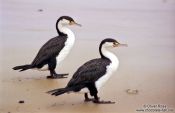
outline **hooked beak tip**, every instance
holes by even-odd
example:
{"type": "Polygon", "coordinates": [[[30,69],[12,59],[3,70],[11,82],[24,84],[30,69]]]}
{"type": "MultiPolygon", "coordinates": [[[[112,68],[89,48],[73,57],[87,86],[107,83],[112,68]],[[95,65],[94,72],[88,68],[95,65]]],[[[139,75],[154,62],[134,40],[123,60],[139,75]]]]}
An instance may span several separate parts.
{"type": "Polygon", "coordinates": [[[82,25],[77,23],[74,24],[80,27],[82,27],[82,25]]]}

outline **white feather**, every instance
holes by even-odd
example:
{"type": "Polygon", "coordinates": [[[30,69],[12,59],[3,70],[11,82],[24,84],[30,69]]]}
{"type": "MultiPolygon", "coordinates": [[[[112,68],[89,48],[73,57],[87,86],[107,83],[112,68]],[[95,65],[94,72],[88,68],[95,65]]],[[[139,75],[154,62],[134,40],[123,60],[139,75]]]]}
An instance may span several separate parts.
{"type": "Polygon", "coordinates": [[[102,47],[102,51],[103,55],[111,60],[111,62],[107,67],[106,74],[104,75],[95,82],[95,84],[98,91],[107,81],[117,69],[119,65],[119,61],[117,57],[112,53],[105,48],[106,47],[102,47]]]}
{"type": "Polygon", "coordinates": [[[68,54],[73,46],[75,41],[75,36],[73,32],[69,29],[65,27],[61,27],[63,28],[59,28],[61,32],[62,32],[68,35],[68,37],[65,43],[65,46],[64,47],[60,52],[57,58],[57,65],[59,65],[61,61],[65,59],[65,58],[68,54]]]}

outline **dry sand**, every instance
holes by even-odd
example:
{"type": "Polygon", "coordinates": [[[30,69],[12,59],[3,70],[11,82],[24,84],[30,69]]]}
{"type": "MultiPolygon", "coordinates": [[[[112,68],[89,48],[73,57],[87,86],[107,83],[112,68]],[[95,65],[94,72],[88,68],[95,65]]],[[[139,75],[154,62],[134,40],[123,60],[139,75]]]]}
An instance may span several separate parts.
{"type": "Polygon", "coordinates": [[[98,0],[91,0],[87,3],[80,0],[72,1],[57,0],[49,1],[44,1],[40,0],[34,1],[12,0],[2,0],[1,3],[1,44],[0,61],[1,65],[0,72],[0,76],[1,80],[0,85],[0,113],[91,113],[146,113],[150,111],[137,111],[140,110],[145,110],[150,107],[148,110],[162,109],[163,107],[169,113],[175,113],[175,59],[175,51],[174,53],[175,45],[175,13],[175,2],[172,0],[134,0],[118,1],[112,0],[109,2],[106,0],[98,2],[98,0]],[[64,87],[78,67],[88,60],[99,57],[98,50],[98,45],[100,41],[108,36],[116,39],[122,43],[128,43],[129,47],[127,48],[117,48],[112,50],[118,57],[120,61],[120,65],[118,70],[105,86],[98,92],[101,99],[114,101],[117,103],[110,105],[98,105],[90,102],[86,103],[83,101],[84,97],[80,94],[67,94],[56,97],[51,96],[45,93],[47,91],[56,88],[64,87]],[[76,42],[74,47],[69,55],[65,60],[56,70],[61,73],[69,72],[69,78],[65,79],[49,80],[45,78],[49,73],[30,70],[21,73],[10,69],[14,66],[22,64],[30,63],[35,56],[39,48],[50,38],[56,36],[55,23],[56,19],[62,15],[69,15],[75,18],[75,20],[83,25],[83,28],[75,27],[70,27],[76,33],[76,42]],[[132,90],[138,93],[133,94],[132,90]],[[19,103],[19,101],[24,101],[24,103],[19,103]],[[164,105],[161,107],[157,105],[159,105],[164,105]]]}

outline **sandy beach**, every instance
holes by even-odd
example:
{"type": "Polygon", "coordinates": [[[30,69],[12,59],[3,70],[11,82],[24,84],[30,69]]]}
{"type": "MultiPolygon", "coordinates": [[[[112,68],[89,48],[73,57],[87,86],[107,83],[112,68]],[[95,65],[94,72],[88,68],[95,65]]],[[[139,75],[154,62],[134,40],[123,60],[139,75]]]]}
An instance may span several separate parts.
{"type": "Polygon", "coordinates": [[[107,0],[102,0],[99,4],[99,0],[91,0],[87,2],[83,2],[80,0],[71,1],[59,0],[46,1],[38,0],[22,1],[24,0],[1,0],[1,6],[0,29],[1,33],[0,42],[0,97],[0,113],[140,113],[161,112],[153,110],[165,110],[162,112],[175,113],[175,59],[175,12],[175,1],[171,0],[130,0],[120,1],[111,0],[110,2],[107,0]],[[46,94],[45,92],[52,89],[64,87],[70,79],[77,68],[87,61],[94,58],[100,57],[98,51],[98,47],[101,40],[109,37],[117,39],[119,42],[128,44],[128,48],[118,48],[111,50],[119,58],[120,66],[116,72],[103,88],[99,92],[100,99],[115,101],[115,104],[105,105],[98,105],[91,102],[84,102],[84,96],[81,94],[67,94],[56,97],[46,94]],[[72,50],[66,59],[57,67],[56,71],[60,73],[69,73],[68,79],[63,79],[49,80],[45,78],[50,72],[39,72],[35,70],[29,70],[22,72],[12,70],[13,66],[30,63],[37,53],[39,49],[46,41],[55,36],[57,36],[55,25],[56,19],[63,15],[68,15],[74,18],[79,23],[83,25],[82,27],[70,27],[76,36],[76,41],[72,50]],[[24,101],[24,103],[19,103],[19,101],[24,101]],[[131,92],[136,90],[136,93],[131,92]]]}

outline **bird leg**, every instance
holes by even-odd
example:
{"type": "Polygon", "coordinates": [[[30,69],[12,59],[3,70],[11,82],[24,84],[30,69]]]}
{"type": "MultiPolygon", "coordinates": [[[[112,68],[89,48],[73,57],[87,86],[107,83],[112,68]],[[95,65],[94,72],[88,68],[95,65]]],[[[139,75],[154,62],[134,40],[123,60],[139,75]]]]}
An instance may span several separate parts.
{"type": "Polygon", "coordinates": [[[84,99],[85,102],[94,101],[94,98],[90,98],[88,97],[88,93],[86,93],[84,94],[85,100],[84,99]]]}
{"type": "Polygon", "coordinates": [[[68,78],[66,77],[68,74],[69,73],[65,74],[57,74],[55,71],[55,70],[51,71],[50,72],[50,76],[47,76],[48,79],[55,79],[68,78]]]}
{"type": "Polygon", "coordinates": [[[100,99],[97,95],[97,93],[94,97],[94,101],[93,102],[97,104],[115,104],[115,102],[109,101],[105,101],[101,100],[100,102],[100,99]]]}

